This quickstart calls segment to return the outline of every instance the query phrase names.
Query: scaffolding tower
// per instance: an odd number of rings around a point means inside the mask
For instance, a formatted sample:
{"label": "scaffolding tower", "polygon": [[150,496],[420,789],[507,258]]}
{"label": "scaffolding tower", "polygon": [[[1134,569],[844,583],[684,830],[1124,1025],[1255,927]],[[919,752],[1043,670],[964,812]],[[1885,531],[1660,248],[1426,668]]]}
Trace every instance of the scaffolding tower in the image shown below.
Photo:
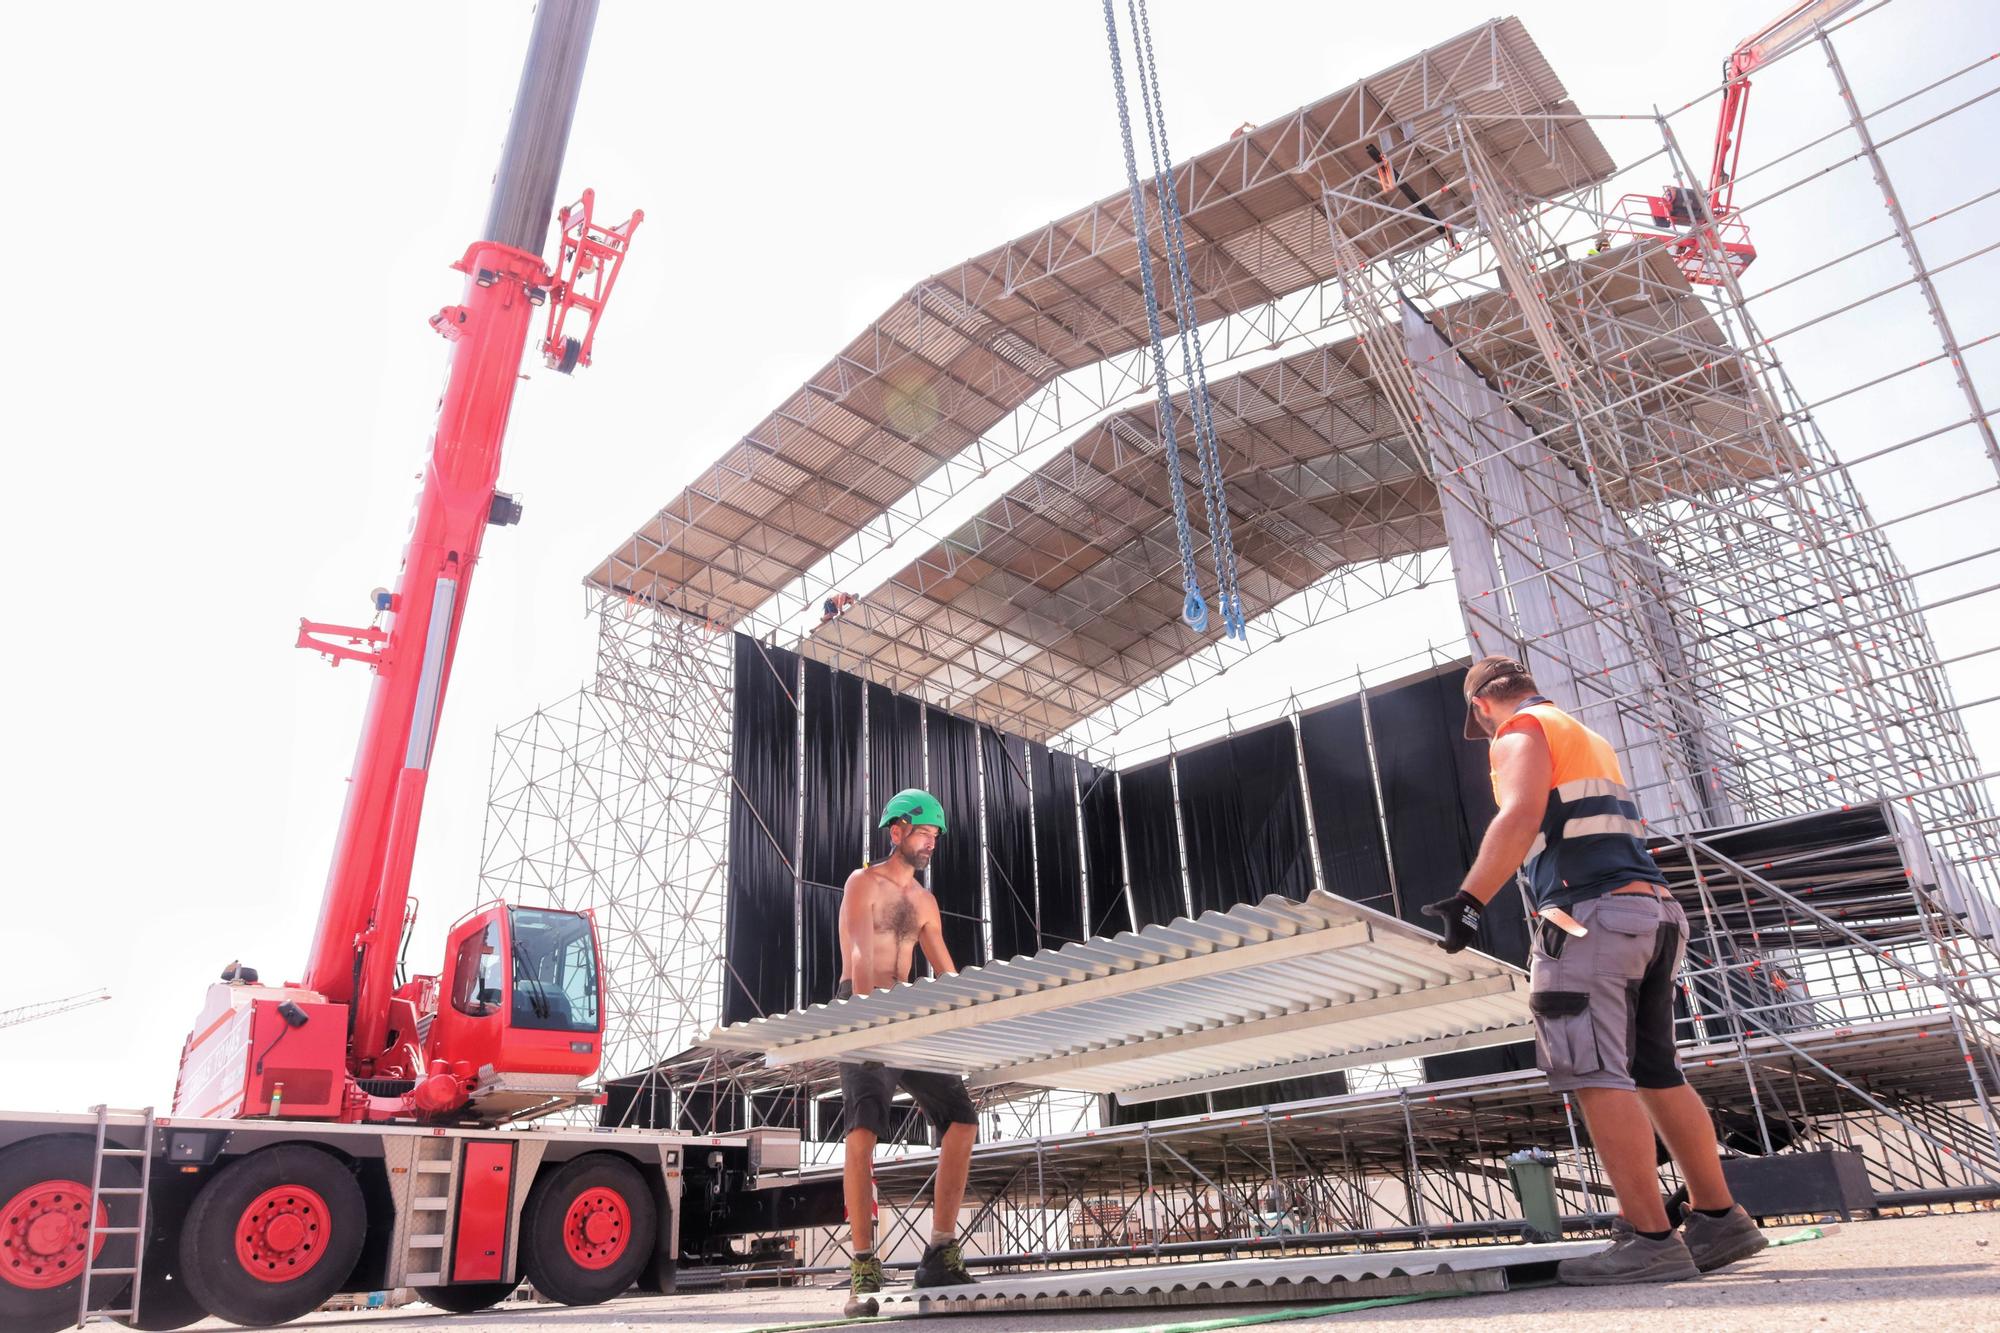
{"label": "scaffolding tower", "polygon": [[[1270,644],[1451,579],[1463,637],[1447,654],[1510,652],[1620,749],[1650,830],[1675,842],[1687,893],[1711,924],[1683,986],[1704,1001],[1704,1092],[1742,1107],[1748,1144],[1769,1151],[1774,1120],[1797,1121],[1796,1141],[1861,1145],[1885,1191],[1998,1185],[2000,819],[1966,724],[1994,678],[2000,467],[1986,395],[1995,328],[1959,337],[1969,283],[1991,277],[1997,205],[1990,167],[1919,205],[1898,191],[1891,162],[1942,137],[1971,135],[1997,75],[1985,57],[1916,74],[1870,109],[1841,62],[1868,32],[1917,21],[1891,2],[1867,8],[1760,72],[1818,114],[1802,142],[1759,144],[1738,175],[1736,225],[1790,236],[1799,253],[1744,269],[1703,218],[1661,226],[1626,207],[1632,180],[1698,187],[1676,132],[1701,121],[1718,89],[1669,112],[1591,115],[1574,108],[1517,20],[1495,20],[1175,167],[1205,350],[1250,623],[1247,647],[1184,627],[1127,208],[1116,195],[920,285],[589,575],[600,631],[596,679],[497,736],[481,892],[598,912],[612,993],[606,1074],[662,1069],[719,1018],[731,722],[728,633],[738,630],[1112,767],[1140,723]],[[1432,1233],[1500,1218],[1487,1148],[1563,1099],[1508,1075],[1418,1101],[1394,1081],[1285,1118],[1325,1132],[1267,1160],[1262,1184],[1316,1199],[1315,1227],[1394,1221]],[[1008,1245],[1046,1251],[1132,1230],[1133,1210],[1162,1209],[1148,1132],[1139,1155],[1052,1187],[1045,1138],[1072,1128],[1008,1102],[1037,1137],[981,1146],[975,1196],[1011,1217]],[[1863,930],[1816,904],[1836,872],[1806,882],[1744,854],[1726,830],[1863,807],[1888,809],[1938,873],[1902,887],[1896,930]],[[1161,1131],[1190,1218],[1232,1196],[1221,1128]],[[1868,376],[1802,392],[1781,355],[1871,345]],[[1923,502],[1878,518],[1856,479],[1865,468],[1931,479]],[[709,1061],[692,1076],[745,1101],[778,1085],[754,1069]],[[1798,226],[1802,199],[1830,216],[1887,218],[1858,244]],[[1566,1201],[1587,1214],[1609,1197],[1577,1144]],[[1651,141],[1618,167],[1595,136],[1601,124]],[[1898,421],[1900,434],[1839,439],[1830,418]],[[1792,978],[1789,998],[1739,984],[1754,965]],[[1240,1199],[1209,1235],[1251,1234]],[[815,625],[822,601],[847,590],[858,605]],[[922,1152],[911,1155],[905,1203],[922,1200]],[[1287,691],[1280,715],[1311,704],[1319,683]],[[1179,730],[1182,741],[1232,724],[1215,716]],[[1804,992],[1813,1018],[1773,1021]],[[1853,414],[1886,398],[1912,410]],[[1898,555],[1921,532],[1922,564]]]}

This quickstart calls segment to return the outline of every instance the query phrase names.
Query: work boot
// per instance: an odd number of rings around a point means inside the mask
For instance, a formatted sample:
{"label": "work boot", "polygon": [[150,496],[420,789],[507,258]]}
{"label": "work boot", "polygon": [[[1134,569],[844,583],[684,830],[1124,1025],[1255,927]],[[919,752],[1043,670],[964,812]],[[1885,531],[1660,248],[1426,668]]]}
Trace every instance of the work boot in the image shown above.
{"label": "work boot", "polygon": [[933,1243],[925,1251],[915,1274],[913,1287],[926,1288],[972,1284],[976,1281],[965,1268],[959,1243],[955,1240]]}
{"label": "work boot", "polygon": [[1561,1261],[1558,1265],[1558,1281],[1566,1285],[1591,1286],[1680,1281],[1699,1277],[1700,1273],[1679,1233],[1671,1233],[1663,1240],[1652,1240],[1633,1231],[1618,1236],[1609,1248],[1593,1255]]}
{"label": "work boot", "polygon": [[1697,1268],[1705,1273],[1749,1257],[1768,1247],[1770,1242],[1740,1205],[1733,1205],[1722,1218],[1713,1218],[1691,1209],[1684,1220],[1683,1233],[1688,1250]]}
{"label": "work boot", "polygon": [[883,1272],[880,1258],[872,1254],[864,1258],[853,1259],[850,1264],[850,1295],[844,1306],[845,1317],[852,1318],[877,1315],[879,1309],[878,1294],[883,1290]]}

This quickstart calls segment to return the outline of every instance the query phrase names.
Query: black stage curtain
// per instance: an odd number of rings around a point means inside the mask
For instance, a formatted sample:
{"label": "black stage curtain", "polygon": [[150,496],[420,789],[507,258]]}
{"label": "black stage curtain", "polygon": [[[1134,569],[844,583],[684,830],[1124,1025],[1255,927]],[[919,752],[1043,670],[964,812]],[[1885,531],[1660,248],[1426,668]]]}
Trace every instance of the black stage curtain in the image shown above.
{"label": "black stage curtain", "polygon": [[1121,772],[1122,810],[1126,850],[1129,862],[1131,896],[1139,927],[1171,921],[1186,914],[1176,826],[1170,760],[1165,758]]}
{"label": "black stage curtain", "polygon": [[790,866],[797,826],[797,770],[798,710],[794,698],[798,658],[794,653],[763,646],[745,635],[735,636],[732,764],[723,1011],[724,1024],[789,1011],[795,1004],[795,884]]}
{"label": "black stage curtain", "polygon": [[1002,960],[1035,953],[1039,947],[1039,926],[1035,887],[1035,861],[1031,830],[1033,813],[1023,741],[989,726],[979,727],[983,772],[989,908],[994,956]]}
{"label": "black stage curtain", "polygon": [[1081,849],[1079,843],[1075,782],[1075,761],[1068,755],[1054,752],[1037,742],[1028,747],[1033,796],[1038,895],[1043,947],[1055,948],[1084,938]]}
{"label": "black stage curtain", "polygon": [[1283,720],[1181,753],[1177,758],[1181,817],[1186,840],[1189,885],[1196,914],[1254,902],[1272,893],[1302,901],[1314,888],[1293,726]]}
{"label": "black stage curtain", "polygon": [[1498,1073],[1537,1069],[1535,1043],[1531,1040],[1493,1047],[1426,1057],[1422,1060],[1423,1080],[1429,1082],[1487,1076]]}
{"label": "black stage curtain", "polygon": [[[922,703],[871,682],[866,685],[869,744],[868,766],[870,794],[873,808],[867,813],[866,828],[874,830],[882,808],[900,790],[924,786]],[[879,859],[886,847],[886,836],[869,833],[875,859]]]}
{"label": "black stage curtain", "polygon": [[1237,1110],[1316,1098],[1344,1095],[1349,1090],[1344,1073],[1337,1072],[1280,1080],[1237,1088],[1220,1090],[1210,1094],[1215,1111]]}
{"label": "black stage curtain", "polygon": [[[1370,695],[1369,708],[1383,774],[1383,794],[1404,920],[1435,930],[1436,920],[1417,914],[1424,904],[1452,896],[1472,864],[1486,827],[1496,812],[1488,770],[1488,743],[1463,738],[1463,666]],[[1519,889],[1510,881],[1492,897],[1475,948],[1525,967],[1530,949],[1526,913]]]}
{"label": "black stage curtain", "polygon": [[929,784],[927,789],[942,803],[948,823],[946,835],[939,840],[930,871],[930,887],[942,914],[945,942],[955,964],[962,969],[985,962],[980,899],[981,840],[979,812],[980,790],[977,728],[972,721],[932,708],[926,710]]}
{"label": "black stage curtain", "polygon": [[1429,676],[1369,695],[1368,703],[1382,785],[1382,798],[1398,893],[1397,915],[1409,923],[1435,928],[1435,919],[1420,915],[1421,907],[1451,897],[1476,853],[1476,841],[1463,808],[1455,739],[1460,739],[1465,707],[1462,697],[1443,677]]}
{"label": "black stage curtain", "polygon": [[842,970],[838,941],[839,902],[847,876],[862,865],[868,821],[862,805],[862,680],[809,659],[804,665],[804,736],[805,816],[802,832],[801,872],[803,877],[802,1004],[826,1003],[832,999]]}
{"label": "black stage curtain", "polygon": [[1121,844],[1119,799],[1116,773],[1079,759],[1076,763],[1084,827],[1084,844],[1090,900],[1089,934],[1094,937],[1111,937],[1134,928],[1126,895]]}
{"label": "black stage curtain", "polygon": [[700,1135],[726,1134],[743,1129],[743,1099],[741,1094],[716,1092],[707,1087],[683,1089],[680,1093],[679,1126],[683,1131]]}
{"label": "black stage curtain", "polygon": [[1304,714],[1299,721],[1318,849],[1329,891],[1385,912],[1393,912],[1387,861],[1367,748],[1362,699],[1356,696]]}

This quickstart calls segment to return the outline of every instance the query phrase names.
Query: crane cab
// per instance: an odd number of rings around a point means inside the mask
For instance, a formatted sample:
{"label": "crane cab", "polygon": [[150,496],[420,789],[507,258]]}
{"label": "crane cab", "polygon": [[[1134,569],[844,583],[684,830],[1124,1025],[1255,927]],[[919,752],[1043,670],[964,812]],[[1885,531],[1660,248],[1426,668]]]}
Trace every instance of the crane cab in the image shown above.
{"label": "crane cab", "polygon": [[448,934],[444,968],[436,988],[436,1007],[424,1039],[425,1064],[465,1072],[470,1077],[472,1100],[482,1114],[507,1111],[501,1103],[522,1102],[522,1110],[554,1097],[574,1101],[581,1084],[599,1071],[604,1020],[600,989],[601,961],[593,920],[589,914],[494,903],[457,922]]}

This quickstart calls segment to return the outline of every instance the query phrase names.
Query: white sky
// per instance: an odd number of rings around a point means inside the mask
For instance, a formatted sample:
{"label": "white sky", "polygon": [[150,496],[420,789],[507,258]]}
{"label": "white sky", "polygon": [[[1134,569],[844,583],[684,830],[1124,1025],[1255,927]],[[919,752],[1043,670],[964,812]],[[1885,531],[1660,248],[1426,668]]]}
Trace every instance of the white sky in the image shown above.
{"label": "white sky", "polygon": [[[530,17],[526,3],[13,5],[0,18],[10,69],[0,93],[12,203],[0,216],[16,349],[3,366],[11,509],[1,530],[13,599],[0,1009],[106,984],[113,1003],[0,1032],[0,1108],[169,1103],[178,1049],[208,981],[235,957],[280,981],[304,963],[369,677],[292,648],[298,617],[366,623],[368,589],[392,582],[445,355],[425,319],[459,292],[449,268],[480,224]],[[446,924],[473,902],[493,730],[580,684],[593,648],[578,582],[596,561],[918,279],[1122,186],[1101,19],[1093,3],[685,6],[606,0],[565,172],[565,197],[590,184],[607,210],[648,210],[591,369],[568,382],[535,366],[517,398],[500,485],[526,501],[524,524],[492,533],[472,597],[432,776],[414,886],[425,907],[410,961],[431,968]],[[1155,35],[1175,145],[1183,157],[1482,21],[1496,8],[1447,0],[1420,6],[1154,0]],[[1670,9],[1529,1],[1513,7],[1585,110],[1643,112],[1701,91],[1764,6],[1689,3]],[[1900,0],[1848,57],[1866,105],[1997,48],[1993,7]],[[1907,200],[1928,185],[1939,207],[1988,187],[1996,115],[1988,103],[1959,119],[1950,142],[1891,160]],[[1331,663],[1372,664],[1423,643],[1343,629],[1231,674],[1231,693],[1257,703]],[[1861,478],[1880,516],[1993,482],[1973,446],[1946,440],[1950,474],[1898,465]],[[1813,125],[1838,111],[1815,57],[1758,84],[1749,133],[1772,146],[1805,137],[1785,86],[1809,90]],[[1851,452],[1907,434],[1917,410],[1963,411],[1933,387],[1851,409]],[[1876,350],[1848,340],[1784,353],[1810,397],[1867,372]],[[1992,267],[1957,271],[1947,297],[1966,339],[1995,331]],[[1831,258],[1845,226],[1872,240],[1882,222],[1805,211],[1776,241]],[[1991,603],[1936,628],[1948,651],[1991,643]],[[1622,164],[1643,128],[1611,125],[1600,133]],[[1924,347],[1919,308],[1896,315],[1911,359]],[[1706,157],[1706,111],[1680,126],[1690,153]],[[1927,544],[1966,511],[1913,537],[1912,565],[1935,559]],[[1995,692],[1984,670],[1955,676],[1962,699]],[[1975,722],[1984,755],[1997,753],[1990,707]],[[1892,246],[1875,254],[1885,282],[1904,275]],[[1994,396],[1992,344],[1973,360]]]}

